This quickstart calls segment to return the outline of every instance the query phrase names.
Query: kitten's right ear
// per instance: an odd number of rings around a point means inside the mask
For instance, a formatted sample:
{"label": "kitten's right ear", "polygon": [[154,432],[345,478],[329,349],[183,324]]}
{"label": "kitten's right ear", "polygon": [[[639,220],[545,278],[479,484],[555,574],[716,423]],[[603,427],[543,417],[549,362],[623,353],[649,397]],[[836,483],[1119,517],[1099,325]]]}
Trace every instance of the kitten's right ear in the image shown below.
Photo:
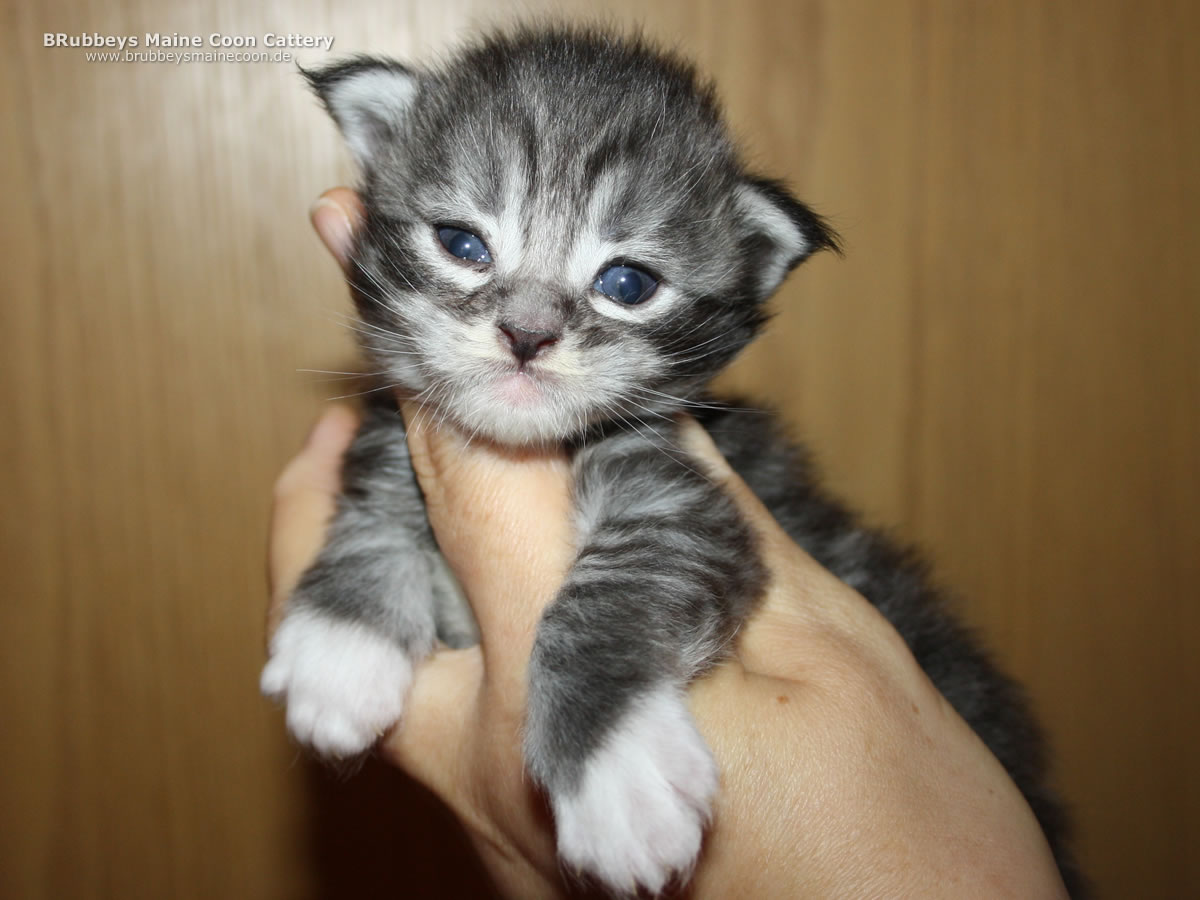
{"label": "kitten's right ear", "polygon": [[384,147],[397,136],[417,92],[418,84],[415,73],[398,62],[383,58],[359,56],[317,70],[300,70],[338,125],[355,158],[365,171],[369,169]]}

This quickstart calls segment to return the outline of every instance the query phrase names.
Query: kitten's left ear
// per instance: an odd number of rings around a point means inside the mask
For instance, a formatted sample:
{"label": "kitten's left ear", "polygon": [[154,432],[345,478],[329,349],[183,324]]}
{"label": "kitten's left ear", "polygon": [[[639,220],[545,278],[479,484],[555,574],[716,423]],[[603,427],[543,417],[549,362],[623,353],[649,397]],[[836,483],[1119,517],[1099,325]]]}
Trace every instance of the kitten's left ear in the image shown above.
{"label": "kitten's left ear", "polygon": [[736,189],[736,201],[750,234],[749,240],[753,262],[758,271],[761,296],[765,298],[775,290],[790,271],[814,253],[826,249],[841,253],[840,238],[823,218],[791,195],[781,183],[767,178],[745,177]]}
{"label": "kitten's left ear", "polygon": [[358,163],[367,171],[386,145],[397,137],[418,89],[417,76],[412,70],[393,60],[366,56],[357,56],[318,70],[300,70],[338,125]]}

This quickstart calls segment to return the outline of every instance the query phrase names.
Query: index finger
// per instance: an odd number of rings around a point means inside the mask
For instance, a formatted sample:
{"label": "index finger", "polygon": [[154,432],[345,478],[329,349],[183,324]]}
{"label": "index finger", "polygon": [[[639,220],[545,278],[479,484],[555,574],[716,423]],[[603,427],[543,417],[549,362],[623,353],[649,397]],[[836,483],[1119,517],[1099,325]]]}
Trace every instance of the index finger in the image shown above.
{"label": "index finger", "polygon": [[690,417],[685,417],[680,432],[682,445],[705,467],[710,477],[732,496],[759,538],[759,550],[770,573],[770,582],[761,606],[738,633],[738,660],[750,671],[788,679],[800,679],[827,666],[832,658],[858,658],[858,652],[845,652],[867,646],[895,652],[900,638],[883,617],[864,597],[824,568],[787,534],[764,505],[726,461],[702,426]]}
{"label": "index finger", "polygon": [[477,440],[469,442],[450,427],[435,427],[428,412],[410,402],[404,406],[412,464],[425,497],[427,513],[442,552],[470,600],[480,629],[488,680],[503,679],[506,697],[524,698],[524,674],[538,621],[565,577],[574,554],[571,508],[571,472],[564,454],[555,451],[513,450]]}

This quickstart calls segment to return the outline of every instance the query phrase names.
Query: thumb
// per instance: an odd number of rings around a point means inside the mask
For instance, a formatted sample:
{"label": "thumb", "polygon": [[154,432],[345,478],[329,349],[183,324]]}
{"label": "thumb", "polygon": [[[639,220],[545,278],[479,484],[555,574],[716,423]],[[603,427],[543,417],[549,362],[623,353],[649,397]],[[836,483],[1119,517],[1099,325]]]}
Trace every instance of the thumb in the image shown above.
{"label": "thumb", "polygon": [[363,218],[363,206],[357,194],[348,188],[338,187],[325,191],[312,206],[309,213],[311,222],[319,237],[344,270],[349,270],[354,233]]}
{"label": "thumb", "polygon": [[744,667],[754,673],[792,679],[804,677],[826,655],[827,647],[843,645],[878,631],[883,621],[875,609],[859,594],[820,565],[785,532],[774,517],[721,454],[705,429],[690,417],[685,417],[680,428],[681,445],[703,466],[711,478],[732,497],[759,538],[759,549],[771,579],[759,610],[739,632],[737,656]]}

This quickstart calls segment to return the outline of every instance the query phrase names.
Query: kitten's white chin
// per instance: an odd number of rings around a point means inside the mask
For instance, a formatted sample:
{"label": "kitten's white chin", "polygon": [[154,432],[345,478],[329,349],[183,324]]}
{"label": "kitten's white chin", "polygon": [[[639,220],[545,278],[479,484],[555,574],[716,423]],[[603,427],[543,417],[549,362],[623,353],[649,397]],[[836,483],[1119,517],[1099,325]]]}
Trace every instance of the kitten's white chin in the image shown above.
{"label": "kitten's white chin", "polygon": [[539,378],[524,373],[515,372],[497,376],[470,391],[457,394],[444,407],[466,433],[480,435],[498,443],[514,446],[546,445],[558,443],[570,436],[581,423],[581,417],[572,415],[564,409],[563,398],[555,396],[553,390]]}
{"label": "kitten's white chin", "polygon": [[522,371],[498,377],[493,385],[493,389],[497,396],[503,403],[519,408],[527,408],[532,407],[544,401],[544,391],[535,378]]}

